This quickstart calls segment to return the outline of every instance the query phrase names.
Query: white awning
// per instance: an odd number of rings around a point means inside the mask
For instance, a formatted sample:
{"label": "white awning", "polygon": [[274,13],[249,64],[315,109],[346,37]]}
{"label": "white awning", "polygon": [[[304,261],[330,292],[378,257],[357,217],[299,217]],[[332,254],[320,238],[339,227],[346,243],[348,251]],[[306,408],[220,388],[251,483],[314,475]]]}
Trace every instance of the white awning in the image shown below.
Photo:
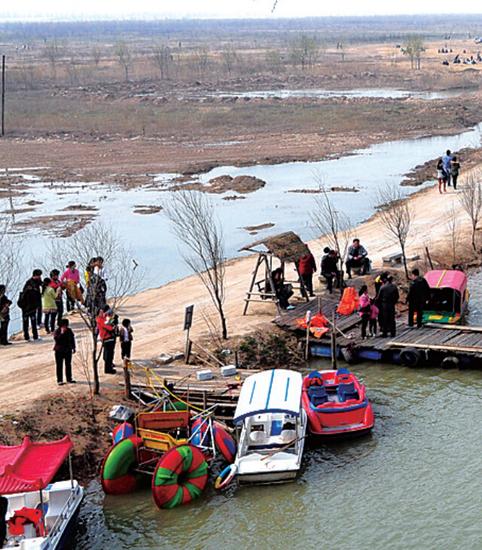
{"label": "white awning", "polygon": [[302,377],[301,373],[294,371],[282,369],[272,369],[274,370],[264,371],[251,376],[244,381],[240,394],[234,417],[234,423],[240,423],[247,417],[258,414],[279,412],[298,416],[300,412],[302,388]]}

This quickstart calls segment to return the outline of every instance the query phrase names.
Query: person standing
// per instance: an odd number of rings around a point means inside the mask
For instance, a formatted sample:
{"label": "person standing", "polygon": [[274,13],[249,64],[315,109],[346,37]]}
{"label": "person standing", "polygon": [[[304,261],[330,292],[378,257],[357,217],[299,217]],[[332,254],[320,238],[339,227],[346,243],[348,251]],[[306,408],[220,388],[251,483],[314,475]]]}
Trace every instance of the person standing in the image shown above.
{"label": "person standing", "polygon": [[369,329],[370,335],[371,337],[375,337],[377,333],[377,325],[379,313],[379,310],[375,302],[375,299],[371,299],[370,302],[370,314]]}
{"label": "person standing", "polygon": [[99,313],[96,319],[99,336],[102,343],[103,350],[104,370],[104,374],[115,374],[116,370],[114,367],[115,343],[116,333],[116,316],[113,316],[112,311],[108,305],[106,305]]}
{"label": "person standing", "polygon": [[6,285],[0,285],[0,345],[12,345],[8,340],[8,327],[10,319],[10,307],[12,303],[6,295]]}
{"label": "person standing", "polygon": [[336,281],[340,282],[340,273],[338,267],[338,253],[334,250],[330,250],[327,246],[324,250],[325,254],[322,258],[321,263],[321,269],[320,267],[321,274],[325,279],[327,283],[327,288],[329,293],[332,294],[333,292],[333,282]]}
{"label": "person standing", "polygon": [[300,277],[302,283],[301,288],[302,296],[305,297],[307,292],[311,298],[314,296],[313,289],[313,275],[316,271],[316,263],[312,254],[309,250],[305,255],[301,256],[297,263],[297,270]]}
{"label": "person standing", "polygon": [[453,157],[450,150],[447,150],[445,155],[442,157],[443,169],[446,175],[446,181],[448,186],[451,186],[451,163],[453,159]]}
{"label": "person standing", "polygon": [[368,289],[367,285],[363,285],[359,291],[359,312],[361,319],[361,338],[366,340],[367,336],[367,328],[369,324],[371,307],[370,306],[370,298],[368,294]]}
{"label": "person standing", "polygon": [[17,304],[22,311],[23,334],[26,341],[30,341],[29,328],[29,322],[31,325],[33,341],[39,340],[37,325],[38,317],[38,311],[42,312],[41,301],[41,288],[42,284],[41,277],[43,272],[39,269],[34,269],[32,276],[25,284],[20,296]]}
{"label": "person standing", "polygon": [[408,315],[408,325],[413,328],[414,324],[414,317],[416,314],[417,320],[417,328],[421,328],[423,321],[423,314],[426,304],[430,297],[430,287],[426,279],[420,276],[420,273],[418,269],[412,269],[412,278],[407,296],[407,302],[409,306]]}
{"label": "person standing", "polygon": [[133,330],[130,319],[123,319],[119,332],[120,339],[121,345],[121,356],[122,360],[131,358],[132,345],[133,337]]}
{"label": "person standing", "polygon": [[379,300],[381,305],[382,319],[382,337],[387,337],[388,331],[393,338],[396,334],[395,307],[399,300],[399,292],[397,286],[393,281],[393,277],[389,276],[385,284],[381,288],[379,292]]}
{"label": "person standing", "polygon": [[453,156],[451,164],[451,176],[454,190],[456,190],[457,186],[457,182],[460,170],[460,164],[458,161],[456,156]]}
{"label": "person standing", "polygon": [[46,277],[43,282],[42,299],[42,308],[44,316],[44,325],[45,329],[48,334],[55,331],[55,324],[57,313],[56,295],[56,291],[51,284],[51,279]]}
{"label": "person standing", "polygon": [[76,302],[82,302],[82,293],[80,287],[80,275],[79,271],[76,267],[76,263],[73,261],[69,261],[63,274],[60,281],[66,288],[66,308],[68,312],[74,309]]}
{"label": "person standing", "polygon": [[55,343],[54,347],[56,367],[57,385],[64,385],[63,376],[65,364],[65,375],[67,383],[72,384],[77,382],[72,377],[72,356],[76,351],[76,345],[74,333],[70,328],[68,319],[61,319],[58,327],[54,333],[54,339]]}
{"label": "person standing", "polygon": [[60,280],[60,271],[57,269],[55,269],[50,272],[51,281],[50,285],[54,288],[56,295],[55,301],[57,310],[57,325],[60,326],[60,321],[63,316],[63,284]]}

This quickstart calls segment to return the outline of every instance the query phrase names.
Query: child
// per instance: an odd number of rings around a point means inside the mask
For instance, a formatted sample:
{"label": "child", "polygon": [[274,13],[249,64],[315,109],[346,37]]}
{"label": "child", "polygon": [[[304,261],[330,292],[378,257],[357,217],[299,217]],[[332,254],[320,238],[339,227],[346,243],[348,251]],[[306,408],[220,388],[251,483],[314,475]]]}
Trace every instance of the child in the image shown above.
{"label": "child", "polygon": [[51,279],[47,277],[43,279],[42,288],[42,310],[44,314],[44,324],[46,332],[49,334],[55,330],[55,324],[57,312],[57,306],[56,301],[57,293],[51,284]]}
{"label": "child", "polygon": [[76,349],[75,337],[73,332],[69,327],[69,319],[60,319],[59,326],[55,331],[54,336],[55,343],[54,347],[56,366],[57,382],[59,386],[64,385],[63,376],[63,366],[65,362],[65,371],[67,383],[72,384],[77,382],[72,377],[72,354],[75,353]]}
{"label": "child", "polygon": [[375,299],[370,299],[370,310],[369,329],[370,337],[375,337],[377,333],[377,324],[379,312],[379,310],[376,304],[375,303]]}
{"label": "child", "polygon": [[360,289],[359,294],[360,298],[359,305],[359,311],[361,318],[361,335],[362,339],[367,339],[367,328],[370,320],[371,308],[370,302],[371,302],[370,298],[368,295],[368,289],[367,285],[363,285]]}
{"label": "child", "polygon": [[437,173],[438,185],[439,193],[442,194],[442,184],[443,186],[443,192],[446,192],[447,176],[444,170],[444,167],[442,159],[439,159],[439,160],[437,164]]}
{"label": "child", "polygon": [[124,319],[121,326],[119,330],[121,346],[121,355],[122,359],[130,359],[131,355],[132,344],[133,336],[133,330],[130,319]]}

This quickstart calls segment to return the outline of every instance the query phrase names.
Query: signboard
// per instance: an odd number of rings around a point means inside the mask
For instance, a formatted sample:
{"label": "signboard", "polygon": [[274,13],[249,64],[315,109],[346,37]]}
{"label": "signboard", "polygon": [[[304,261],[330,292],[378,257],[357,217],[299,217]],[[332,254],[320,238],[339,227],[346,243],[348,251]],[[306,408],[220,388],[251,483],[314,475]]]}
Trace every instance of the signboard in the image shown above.
{"label": "signboard", "polygon": [[194,306],[195,305],[190,305],[185,308],[184,327],[185,331],[190,329],[192,325]]}

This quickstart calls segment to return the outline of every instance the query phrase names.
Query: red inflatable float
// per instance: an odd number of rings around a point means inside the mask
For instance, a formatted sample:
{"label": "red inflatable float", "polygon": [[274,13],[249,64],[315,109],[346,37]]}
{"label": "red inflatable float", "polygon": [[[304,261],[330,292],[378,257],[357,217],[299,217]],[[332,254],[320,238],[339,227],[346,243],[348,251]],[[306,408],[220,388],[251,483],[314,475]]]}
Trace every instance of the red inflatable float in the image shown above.
{"label": "red inflatable float", "polygon": [[167,452],[158,462],[152,480],[152,490],[154,501],[159,508],[171,508],[188,503],[199,497],[207,484],[208,474],[208,467],[203,453],[197,448],[192,445],[184,445],[174,448]]}

